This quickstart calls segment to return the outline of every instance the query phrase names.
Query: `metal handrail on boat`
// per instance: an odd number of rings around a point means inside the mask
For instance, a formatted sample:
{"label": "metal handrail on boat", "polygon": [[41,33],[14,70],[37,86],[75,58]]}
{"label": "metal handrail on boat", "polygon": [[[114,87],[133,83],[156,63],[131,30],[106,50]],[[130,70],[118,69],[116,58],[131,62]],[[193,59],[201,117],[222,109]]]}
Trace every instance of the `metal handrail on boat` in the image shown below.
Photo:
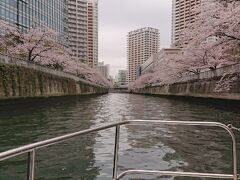
{"label": "metal handrail on boat", "polygon": [[[209,122],[187,121],[172,121],[150,120],[127,120],[129,121],[124,121],[107,125],[94,128],[73,133],[58,137],[35,143],[24,146],[10,150],[0,153],[0,161],[2,161],[23,154],[28,153],[28,169],[27,176],[28,180],[34,180],[35,174],[35,162],[36,152],[38,149],[62,142],[81,135],[87,134],[104,130],[115,127],[116,128],[115,135],[114,155],[113,166],[113,173],[112,180],[118,180],[129,174],[139,174],[162,175],[172,176],[195,177],[201,177],[219,179],[226,179],[239,180],[240,176],[237,173],[237,154],[236,139],[231,127],[217,122]],[[132,124],[138,125],[149,124],[149,123],[153,124],[164,125],[174,125],[195,126],[216,127],[220,127],[224,129],[228,132],[231,137],[232,141],[232,151],[233,167],[232,174],[222,174],[206,173],[184,172],[161,171],[155,170],[149,171],[151,170],[129,170],[125,171],[118,175],[117,169],[118,165],[119,137],[120,139],[120,127],[123,125],[134,125]]]}

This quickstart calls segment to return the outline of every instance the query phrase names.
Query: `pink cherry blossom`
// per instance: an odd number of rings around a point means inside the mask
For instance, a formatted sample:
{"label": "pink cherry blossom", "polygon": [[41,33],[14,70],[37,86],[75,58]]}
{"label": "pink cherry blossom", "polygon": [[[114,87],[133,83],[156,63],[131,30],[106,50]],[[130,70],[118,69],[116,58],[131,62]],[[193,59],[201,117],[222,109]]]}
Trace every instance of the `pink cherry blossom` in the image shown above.
{"label": "pink cherry blossom", "polygon": [[[182,54],[167,56],[155,67],[152,73],[140,77],[136,82],[131,85],[131,89],[140,88],[152,83],[161,83],[159,84],[173,83],[176,78],[189,74],[199,74],[203,69],[216,70],[216,68],[231,64],[240,63],[240,0],[234,0],[227,1],[223,0],[202,0],[201,6],[194,9],[192,13],[196,15],[195,22],[188,24],[186,30],[183,31],[180,36],[180,42],[184,42],[183,45]],[[218,91],[222,89],[220,87],[230,87],[228,85],[231,81],[227,78],[222,78],[218,84]],[[231,80],[236,79],[231,76]]]}
{"label": "pink cherry blossom", "polygon": [[89,67],[85,64],[81,63],[78,59],[70,56],[71,53],[69,51],[64,45],[60,44],[57,38],[59,36],[52,30],[47,28],[39,27],[29,29],[26,33],[21,33],[15,28],[9,25],[5,21],[0,21],[1,30],[4,30],[0,38],[0,44],[2,48],[0,50],[4,53],[10,56],[21,58],[30,62],[40,64],[52,68],[64,71],[65,72],[70,73],[98,85],[109,87],[111,84],[102,74],[95,69]]}

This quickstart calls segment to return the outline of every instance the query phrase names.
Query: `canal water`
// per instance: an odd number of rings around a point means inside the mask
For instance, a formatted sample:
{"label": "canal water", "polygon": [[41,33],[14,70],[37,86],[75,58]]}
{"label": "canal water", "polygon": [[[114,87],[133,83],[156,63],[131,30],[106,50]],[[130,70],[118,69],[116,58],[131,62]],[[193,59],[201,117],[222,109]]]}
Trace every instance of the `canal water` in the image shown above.
{"label": "canal water", "polygon": [[[23,145],[39,141],[77,131],[95,127],[115,122],[134,119],[141,119],[193,121],[218,121],[226,124],[231,123],[240,128],[240,108],[239,103],[229,101],[225,102],[214,101],[195,99],[179,99],[127,94],[109,94],[98,96],[68,97],[0,101],[0,152]],[[222,130],[218,128],[214,128],[159,126],[149,124],[146,126],[125,126],[121,128],[119,162],[118,170],[121,172],[127,169],[139,169],[200,172],[215,173],[231,173],[232,164],[231,151],[231,140],[227,134]],[[75,138],[70,141],[37,150],[36,159],[36,180],[104,180],[111,179],[113,158],[114,138],[114,129],[105,130],[100,132]],[[22,156],[5,161],[0,162],[0,180],[19,180],[26,179],[27,165],[27,155]],[[167,180],[189,180],[198,178],[181,178],[165,176],[163,177],[136,175],[124,179],[141,180],[145,179],[150,180],[156,179]],[[240,155],[240,133],[236,133],[238,145],[238,154]],[[238,162],[240,165],[240,157],[239,155]]]}

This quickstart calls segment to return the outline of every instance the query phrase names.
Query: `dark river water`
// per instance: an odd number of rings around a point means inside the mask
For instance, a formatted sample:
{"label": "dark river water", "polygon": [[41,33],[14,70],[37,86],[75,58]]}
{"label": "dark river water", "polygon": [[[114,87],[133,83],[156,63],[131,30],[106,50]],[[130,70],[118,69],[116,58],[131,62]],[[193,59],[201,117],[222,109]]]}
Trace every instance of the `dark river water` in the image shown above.
{"label": "dark river water", "polygon": [[[232,123],[236,126],[240,127],[240,107],[239,103],[229,101],[225,102],[210,101],[208,100],[172,99],[139,95],[123,94],[109,94],[100,96],[70,97],[47,98],[3,101],[0,102],[0,152],[23,145],[39,141],[73,132],[103,125],[115,122],[134,119],[141,119],[193,121],[217,121],[226,124]],[[158,126],[149,124],[146,126],[124,126],[121,128],[118,172],[128,169],[138,169],[180,171],[202,172],[213,173],[231,173],[232,164],[231,149],[231,140],[225,131],[218,128],[212,128],[173,126]],[[93,134],[75,138],[70,141],[48,147],[43,148],[37,151],[36,156],[36,180],[91,180],[95,179],[102,180],[106,180],[111,179],[112,173],[113,152],[114,144],[114,129],[110,129]],[[19,180],[26,179],[27,165],[27,155],[22,155],[19,157],[0,162],[0,180]],[[166,180],[189,180],[198,178],[188,178],[145,176],[135,176],[127,176],[123,179],[140,180],[146,179],[149,180],[157,179]],[[240,155],[240,133],[235,132],[238,145],[238,154]],[[239,155],[238,162],[240,167],[240,157]]]}

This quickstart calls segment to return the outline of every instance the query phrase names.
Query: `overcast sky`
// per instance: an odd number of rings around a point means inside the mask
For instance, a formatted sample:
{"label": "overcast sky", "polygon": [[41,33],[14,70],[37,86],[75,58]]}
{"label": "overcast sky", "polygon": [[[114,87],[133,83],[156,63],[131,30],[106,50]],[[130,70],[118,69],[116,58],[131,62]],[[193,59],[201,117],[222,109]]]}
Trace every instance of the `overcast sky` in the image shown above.
{"label": "overcast sky", "polygon": [[115,76],[120,69],[127,69],[127,32],[144,27],[151,27],[159,29],[161,34],[160,37],[161,40],[160,45],[161,48],[170,46],[171,36],[171,0],[99,0],[99,61],[104,61],[106,64],[110,64],[110,74]]}

